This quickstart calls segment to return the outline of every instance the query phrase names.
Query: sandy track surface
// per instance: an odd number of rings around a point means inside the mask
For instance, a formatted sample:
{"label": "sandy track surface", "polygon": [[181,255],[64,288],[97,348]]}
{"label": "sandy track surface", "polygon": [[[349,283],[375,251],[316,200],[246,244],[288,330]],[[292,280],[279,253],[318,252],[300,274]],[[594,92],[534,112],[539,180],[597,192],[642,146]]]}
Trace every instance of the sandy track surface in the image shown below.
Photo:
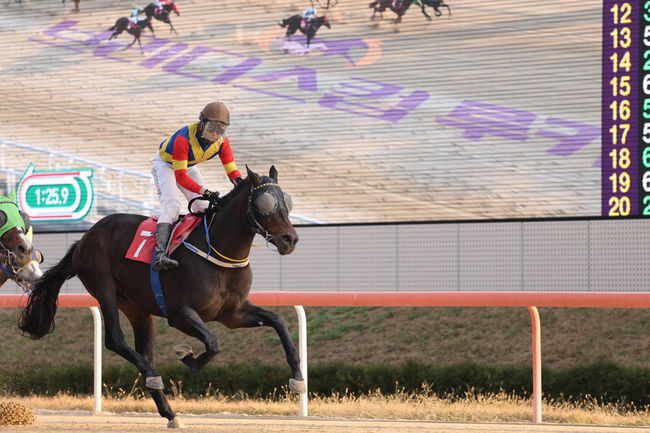
{"label": "sandy track surface", "polygon": [[[461,432],[478,433],[505,433],[509,432],[572,433],[649,433],[650,428],[639,428],[604,426],[590,426],[543,424],[508,424],[454,423],[419,421],[358,420],[326,418],[269,417],[265,416],[234,416],[219,414],[221,415],[180,415],[185,427],[182,432],[226,432],[249,433],[319,432],[338,433],[425,433]],[[88,432],[123,432],[127,433],[165,431],[166,421],[156,414],[110,414],[92,415],[84,411],[37,411],[37,425],[31,426],[0,427],[0,432]]]}

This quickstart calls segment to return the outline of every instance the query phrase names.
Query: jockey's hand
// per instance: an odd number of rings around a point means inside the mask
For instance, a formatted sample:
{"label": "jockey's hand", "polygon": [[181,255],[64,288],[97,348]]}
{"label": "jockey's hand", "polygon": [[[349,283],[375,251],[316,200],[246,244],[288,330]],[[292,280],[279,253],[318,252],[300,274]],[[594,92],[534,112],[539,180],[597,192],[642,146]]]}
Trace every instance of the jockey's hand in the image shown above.
{"label": "jockey's hand", "polygon": [[218,191],[213,192],[207,189],[205,189],[202,195],[207,198],[212,202],[217,202],[219,198],[220,195]]}
{"label": "jockey's hand", "polygon": [[243,181],[244,180],[240,177],[238,177],[234,179],[230,179],[231,183],[235,186],[239,184],[239,183]]}

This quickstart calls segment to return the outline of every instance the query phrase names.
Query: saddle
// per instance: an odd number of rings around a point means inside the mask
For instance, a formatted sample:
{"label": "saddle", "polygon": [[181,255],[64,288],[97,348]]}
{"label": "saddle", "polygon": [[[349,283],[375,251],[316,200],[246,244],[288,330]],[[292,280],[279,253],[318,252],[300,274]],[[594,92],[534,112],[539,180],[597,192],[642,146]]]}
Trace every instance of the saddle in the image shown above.
{"label": "saddle", "polygon": [[[156,242],[156,231],[157,217],[150,217],[142,222],[138,227],[130,246],[125,256],[128,259],[150,264],[151,262]],[[203,220],[202,216],[196,216],[189,214],[174,223],[170,243],[168,250],[169,255],[186,239],[193,230]]]}

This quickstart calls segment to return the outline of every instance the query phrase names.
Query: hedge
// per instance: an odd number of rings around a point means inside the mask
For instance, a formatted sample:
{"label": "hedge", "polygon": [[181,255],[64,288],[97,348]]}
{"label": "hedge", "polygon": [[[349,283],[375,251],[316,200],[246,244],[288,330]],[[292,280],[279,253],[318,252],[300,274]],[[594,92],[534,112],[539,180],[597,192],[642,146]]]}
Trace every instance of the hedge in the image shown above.
{"label": "hedge", "polygon": [[[526,397],[532,393],[532,372],[530,367],[495,367],[472,363],[464,363],[447,366],[427,365],[415,362],[407,362],[398,366],[377,365],[357,366],[338,364],[309,366],[309,392],[324,396],[335,394],[359,395],[377,392],[388,394],[397,392],[416,393],[428,392],[443,396],[464,396],[469,392],[474,394],[505,393]],[[597,362],[593,364],[562,370],[544,369],[542,373],[544,398],[572,402],[587,400],[606,403],[633,404],[637,407],[650,405],[650,368],[624,367],[608,362]],[[280,366],[243,365],[207,366],[200,374],[192,373],[183,365],[159,367],[167,392],[190,398],[218,393],[227,396],[246,395],[250,397],[267,398],[282,395],[286,388],[290,374],[289,368]],[[93,392],[92,365],[74,366],[47,366],[35,368],[6,368],[0,371],[0,393],[15,395],[55,395],[60,392],[76,395],[87,395]],[[144,386],[135,369],[129,366],[119,367],[114,366],[103,369],[104,395],[144,393]]]}

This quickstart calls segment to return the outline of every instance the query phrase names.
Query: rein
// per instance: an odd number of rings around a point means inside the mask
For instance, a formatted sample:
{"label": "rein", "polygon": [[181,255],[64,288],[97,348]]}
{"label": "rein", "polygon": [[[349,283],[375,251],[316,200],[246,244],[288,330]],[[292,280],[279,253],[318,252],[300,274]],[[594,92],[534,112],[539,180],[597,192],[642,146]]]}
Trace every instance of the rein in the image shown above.
{"label": "rein", "polygon": [[[248,266],[249,262],[249,257],[242,259],[235,259],[225,256],[213,247],[210,239],[209,230],[213,223],[216,210],[223,209],[223,206],[217,201],[211,202],[203,217],[203,222],[207,243],[209,247],[208,253],[184,240],[181,241],[186,248],[203,258],[219,266],[229,268],[242,268]],[[263,237],[268,244],[275,236],[270,234],[259,222],[255,215],[253,200],[256,191],[263,188],[278,187],[277,183],[263,183],[251,189],[248,201],[246,218],[247,228]],[[191,200],[188,205],[188,209],[191,214],[197,215],[191,211],[192,204],[196,200],[210,200],[207,198],[199,196]],[[207,218],[208,211],[213,211],[211,220],[208,225]],[[214,251],[219,258],[212,256],[210,251]]]}

